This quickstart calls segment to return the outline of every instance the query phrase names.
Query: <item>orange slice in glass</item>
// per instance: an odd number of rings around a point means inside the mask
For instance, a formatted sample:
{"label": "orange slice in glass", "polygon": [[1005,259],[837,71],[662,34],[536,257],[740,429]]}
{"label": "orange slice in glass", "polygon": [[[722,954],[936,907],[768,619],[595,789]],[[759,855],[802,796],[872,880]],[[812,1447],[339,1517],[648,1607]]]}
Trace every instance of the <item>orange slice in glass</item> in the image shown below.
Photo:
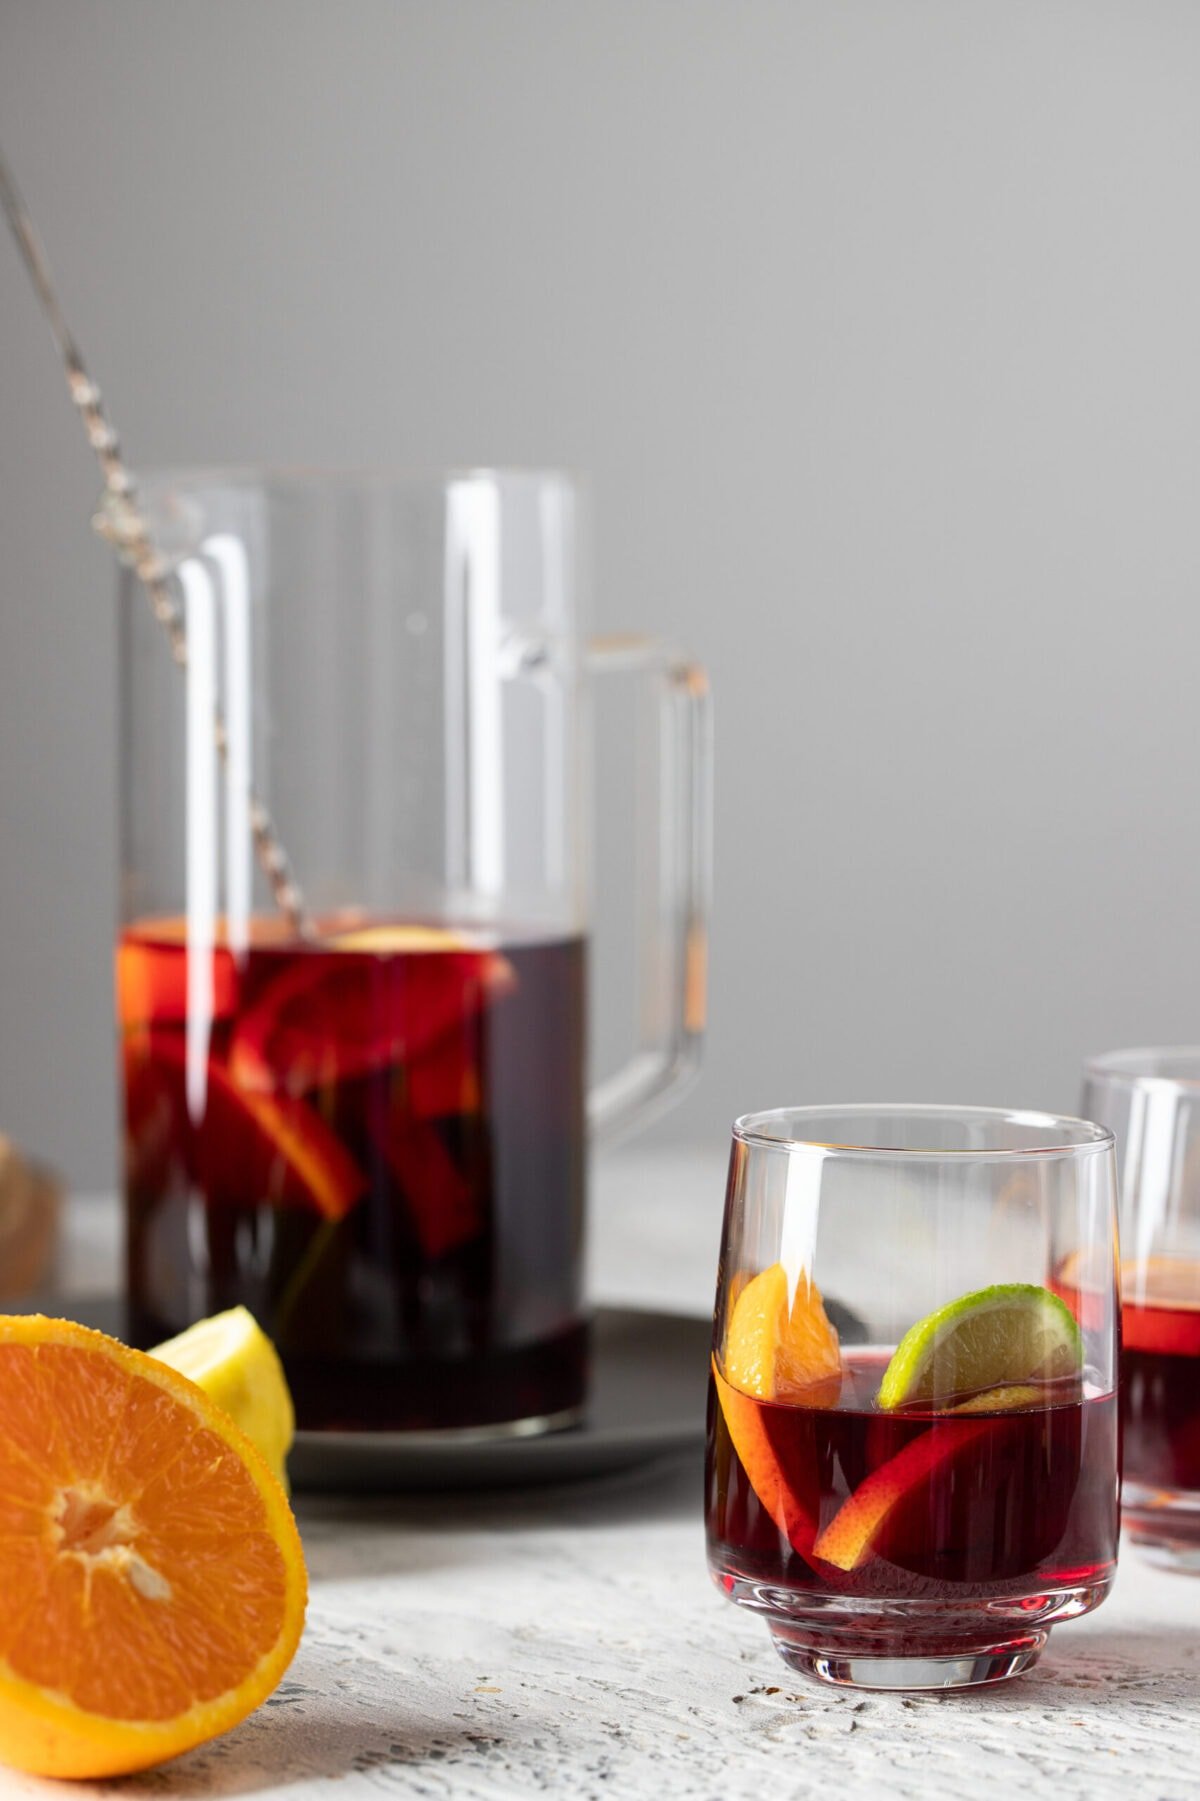
{"label": "orange slice in glass", "polygon": [[745,1393],[766,1400],[799,1400],[811,1405],[834,1405],[842,1378],[838,1336],[826,1315],[820,1292],[807,1276],[801,1276],[789,1310],[787,1276],[782,1264],[775,1263],[746,1282],[736,1297],[727,1329],[723,1358],[724,1372],[728,1382]]}
{"label": "orange slice in glass", "polygon": [[995,1429],[993,1418],[975,1418],[947,1435],[931,1429],[921,1434],[864,1480],[846,1500],[813,1543],[813,1556],[846,1572],[856,1570],[874,1554],[874,1542],[889,1516],[943,1463],[960,1454],[974,1440]]}
{"label": "orange slice in glass", "polygon": [[734,1387],[725,1379],[714,1357],[712,1367],[718,1400],[735,1452],[758,1499],[785,1538],[801,1556],[808,1556],[815,1538],[817,1521],[816,1471],[811,1472],[811,1482],[789,1482],[771,1439],[766,1411],[760,1402]]}
{"label": "orange slice in glass", "polygon": [[228,1730],[270,1694],[291,1661],[303,1627],[307,1582],[301,1545],[286,1498],[259,1453],[224,1411],[188,1380],[158,1361],[67,1321],[0,1317],[0,1759],[26,1771],[58,1777],[100,1778],[146,1768]]}
{"label": "orange slice in glass", "polygon": [[876,1539],[891,1514],[942,1466],[958,1456],[989,1431],[996,1431],[996,1416],[1045,1405],[1050,1391],[1045,1384],[1011,1384],[981,1392],[947,1410],[947,1417],[977,1416],[952,1431],[929,1429],[872,1472],[846,1500],[813,1545],[814,1556],[847,1572],[859,1568],[874,1554]]}
{"label": "orange slice in glass", "polygon": [[778,1262],[748,1280],[737,1295],[729,1317],[721,1367],[713,1361],[715,1385],[730,1439],[760,1502],[798,1553],[808,1555],[816,1529],[815,1493],[811,1498],[786,1472],[771,1439],[769,1412],[762,1402],[785,1402],[816,1407],[834,1405],[841,1389],[841,1368],[837,1334],[827,1318],[819,1290],[807,1277],[801,1278],[789,1310],[787,1274]]}

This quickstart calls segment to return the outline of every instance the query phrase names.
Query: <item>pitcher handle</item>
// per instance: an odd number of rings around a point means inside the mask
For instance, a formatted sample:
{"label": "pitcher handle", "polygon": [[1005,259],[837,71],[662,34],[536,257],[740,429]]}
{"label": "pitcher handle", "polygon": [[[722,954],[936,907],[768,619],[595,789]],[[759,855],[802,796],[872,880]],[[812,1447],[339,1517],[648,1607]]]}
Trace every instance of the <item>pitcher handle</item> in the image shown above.
{"label": "pitcher handle", "polygon": [[711,703],[707,672],[657,639],[625,634],[592,639],[587,647],[586,664],[590,674],[635,674],[657,686],[660,772],[657,820],[657,882],[648,884],[643,866],[639,871],[638,942],[640,1042],[624,1065],[591,1089],[587,1106],[593,1141],[611,1141],[663,1111],[697,1073],[706,1022],[711,803]]}

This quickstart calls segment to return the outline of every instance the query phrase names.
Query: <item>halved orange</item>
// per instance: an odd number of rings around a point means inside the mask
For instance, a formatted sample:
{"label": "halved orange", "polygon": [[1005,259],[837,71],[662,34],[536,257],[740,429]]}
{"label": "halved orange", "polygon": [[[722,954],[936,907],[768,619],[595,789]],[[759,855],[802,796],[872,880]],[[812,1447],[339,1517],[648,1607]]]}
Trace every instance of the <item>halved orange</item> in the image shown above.
{"label": "halved orange", "polygon": [[256,1449],[224,1411],[187,1379],[154,1359],[73,1323],[34,1316],[0,1317],[0,1758],[37,1775],[96,1778],[145,1769],[236,1725],[274,1689],[294,1655],[303,1626],[307,1581],[300,1541],[285,1494]]}

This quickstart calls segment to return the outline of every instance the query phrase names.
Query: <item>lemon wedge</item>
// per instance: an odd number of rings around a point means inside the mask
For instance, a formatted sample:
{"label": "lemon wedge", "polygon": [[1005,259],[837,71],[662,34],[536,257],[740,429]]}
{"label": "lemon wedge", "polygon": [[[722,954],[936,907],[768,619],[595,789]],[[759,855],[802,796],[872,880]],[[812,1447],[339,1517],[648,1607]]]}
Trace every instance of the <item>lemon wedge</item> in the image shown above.
{"label": "lemon wedge", "polygon": [[287,1490],[286,1457],[295,1435],[294,1407],[280,1359],[273,1345],[246,1307],[240,1306],[200,1321],[177,1336],[155,1347],[149,1354],[190,1379],[230,1415],[261,1452],[271,1470]]}

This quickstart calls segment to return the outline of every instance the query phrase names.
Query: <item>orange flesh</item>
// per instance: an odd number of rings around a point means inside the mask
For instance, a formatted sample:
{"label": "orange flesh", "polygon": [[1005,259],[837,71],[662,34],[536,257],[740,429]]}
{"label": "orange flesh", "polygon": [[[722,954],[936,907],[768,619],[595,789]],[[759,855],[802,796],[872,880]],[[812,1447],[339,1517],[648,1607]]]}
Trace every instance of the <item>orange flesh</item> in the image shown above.
{"label": "orange flesh", "polygon": [[102,1336],[56,1320],[0,1318],[0,1702],[0,1756],[24,1768],[60,1775],[108,1774],[154,1762],[231,1725],[274,1688],[298,1641],[304,1606],[303,1557],[283,1492],[235,1425],[184,1378]]}
{"label": "orange flesh", "polygon": [[737,1296],[728,1324],[723,1360],[726,1379],[742,1392],[767,1400],[798,1400],[810,1405],[832,1405],[840,1389],[841,1364],[837,1334],[827,1318],[820,1291],[807,1275],[800,1276],[789,1312],[787,1275],[781,1263],[775,1263],[749,1280]]}

